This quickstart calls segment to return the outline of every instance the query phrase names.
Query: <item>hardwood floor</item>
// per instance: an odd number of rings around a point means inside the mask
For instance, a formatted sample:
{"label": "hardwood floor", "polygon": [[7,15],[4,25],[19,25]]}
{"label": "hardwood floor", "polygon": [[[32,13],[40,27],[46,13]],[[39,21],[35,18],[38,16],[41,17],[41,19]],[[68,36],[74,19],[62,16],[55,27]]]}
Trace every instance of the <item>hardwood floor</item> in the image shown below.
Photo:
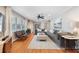
{"label": "hardwood floor", "polygon": [[[32,33],[27,36],[20,38],[22,39],[17,40],[13,43],[11,45],[5,46],[5,48],[9,48],[9,50],[6,49],[5,53],[63,53],[68,52],[66,53],[72,52],[74,51],[68,51],[70,50],[67,51],[63,49],[64,50],[58,49],[29,49],[27,48],[29,45],[34,36],[34,34]],[[10,42],[9,41],[9,43],[10,43]]]}
{"label": "hardwood floor", "polygon": [[64,53],[64,50],[60,50],[52,49],[28,49],[24,52],[29,53]]}
{"label": "hardwood floor", "polygon": [[34,34],[33,36],[33,33],[29,34],[29,35],[22,38],[16,41],[12,44],[11,52],[15,53],[13,52],[18,53],[19,51],[19,53],[23,52],[23,54],[26,50],[30,42],[33,38]]}

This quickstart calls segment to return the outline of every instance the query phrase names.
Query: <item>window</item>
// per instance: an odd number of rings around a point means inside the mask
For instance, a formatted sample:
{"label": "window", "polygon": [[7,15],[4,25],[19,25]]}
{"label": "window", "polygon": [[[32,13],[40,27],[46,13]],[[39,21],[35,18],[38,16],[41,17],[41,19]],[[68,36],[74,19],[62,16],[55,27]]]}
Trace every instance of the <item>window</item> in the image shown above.
{"label": "window", "polygon": [[11,22],[12,26],[11,25],[12,28],[12,32],[16,32],[17,31],[16,27],[17,23],[17,17],[13,17],[12,20],[12,24]]}
{"label": "window", "polygon": [[2,13],[0,13],[0,35],[1,37],[4,33],[4,17]]}

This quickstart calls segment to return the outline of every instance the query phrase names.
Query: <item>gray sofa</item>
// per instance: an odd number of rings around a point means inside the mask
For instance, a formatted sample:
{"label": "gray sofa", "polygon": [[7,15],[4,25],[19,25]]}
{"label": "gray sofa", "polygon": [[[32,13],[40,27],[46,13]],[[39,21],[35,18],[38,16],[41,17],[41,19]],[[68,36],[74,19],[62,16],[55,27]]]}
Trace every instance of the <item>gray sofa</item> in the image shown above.
{"label": "gray sofa", "polygon": [[58,35],[50,32],[45,32],[46,36],[47,34],[49,38],[59,46],[60,46],[60,40],[58,39]]}

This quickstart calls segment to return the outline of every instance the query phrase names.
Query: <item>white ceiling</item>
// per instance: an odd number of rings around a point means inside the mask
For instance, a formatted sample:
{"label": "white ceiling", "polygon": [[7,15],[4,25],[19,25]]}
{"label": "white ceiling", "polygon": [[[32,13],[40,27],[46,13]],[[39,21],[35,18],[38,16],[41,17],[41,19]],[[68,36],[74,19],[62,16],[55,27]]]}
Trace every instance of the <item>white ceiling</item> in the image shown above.
{"label": "white ceiling", "polygon": [[71,8],[73,7],[71,6],[14,6],[11,8],[20,14],[25,17],[36,21],[37,20],[37,16],[38,14],[42,14],[46,17],[44,18],[47,19],[57,17],[62,15],[66,12]]}

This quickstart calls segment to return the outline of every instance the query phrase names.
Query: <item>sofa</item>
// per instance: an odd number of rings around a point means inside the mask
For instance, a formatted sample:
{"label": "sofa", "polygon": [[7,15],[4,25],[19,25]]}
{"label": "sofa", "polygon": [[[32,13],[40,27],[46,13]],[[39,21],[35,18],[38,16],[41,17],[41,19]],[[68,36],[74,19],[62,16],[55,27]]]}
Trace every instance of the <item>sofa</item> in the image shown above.
{"label": "sofa", "polygon": [[58,35],[50,32],[49,31],[45,32],[46,36],[47,34],[49,38],[59,46],[60,46],[60,40],[58,39]]}

